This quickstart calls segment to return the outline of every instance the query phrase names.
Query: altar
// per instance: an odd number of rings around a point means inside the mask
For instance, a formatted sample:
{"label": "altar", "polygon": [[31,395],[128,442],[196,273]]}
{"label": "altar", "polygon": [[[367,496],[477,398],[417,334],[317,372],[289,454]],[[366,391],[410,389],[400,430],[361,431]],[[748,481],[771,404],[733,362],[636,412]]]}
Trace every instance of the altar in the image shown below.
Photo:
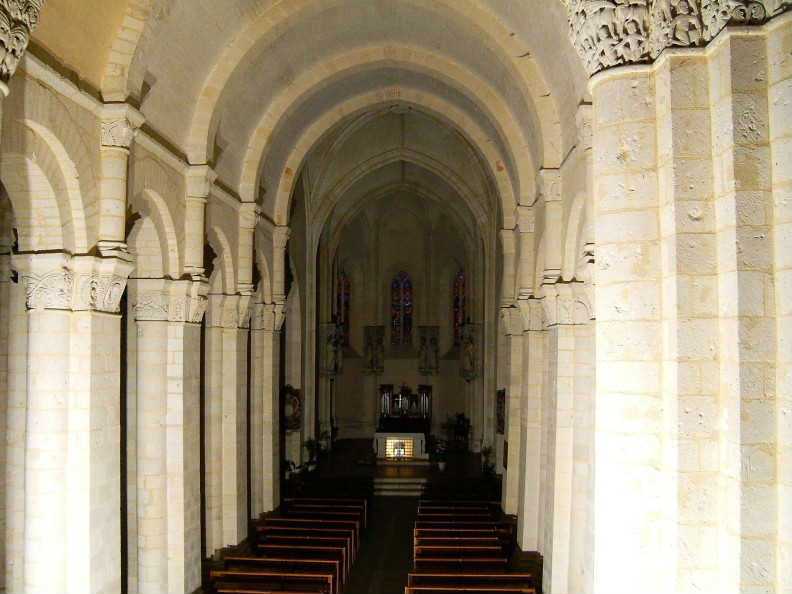
{"label": "altar", "polygon": [[420,385],[416,394],[404,384],[397,391],[392,384],[380,385],[380,417],[374,440],[374,449],[378,459],[397,460],[427,460],[429,456],[427,443],[431,430],[431,407],[432,390],[431,386]]}

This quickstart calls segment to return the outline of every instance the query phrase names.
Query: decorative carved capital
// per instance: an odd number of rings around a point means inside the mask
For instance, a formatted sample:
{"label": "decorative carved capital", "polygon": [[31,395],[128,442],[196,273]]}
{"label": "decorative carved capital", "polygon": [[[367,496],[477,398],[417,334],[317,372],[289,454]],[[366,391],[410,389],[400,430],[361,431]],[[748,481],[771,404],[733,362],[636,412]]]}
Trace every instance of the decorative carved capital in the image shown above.
{"label": "decorative carved capital", "polygon": [[547,326],[584,324],[589,322],[592,318],[591,308],[585,283],[576,282],[574,283],[558,283],[550,285],[543,285],[541,292]]}
{"label": "decorative carved capital", "polygon": [[543,330],[545,323],[545,319],[543,306],[541,300],[531,298],[529,299],[522,299],[518,301],[518,305],[522,319],[523,326],[526,331],[539,331]]}
{"label": "decorative carved capital", "polygon": [[668,47],[697,47],[707,45],[727,24],[757,25],[792,8],[792,0],[568,0],[567,5],[571,40],[590,75],[609,68],[625,65],[652,62]]}
{"label": "decorative carved capital", "polygon": [[276,332],[280,331],[285,320],[285,308],[283,304],[271,304],[257,303],[252,306],[251,321],[251,330],[258,331]]}
{"label": "decorative carved capital", "polygon": [[505,330],[505,334],[509,336],[521,336],[525,330],[523,317],[519,308],[517,307],[502,307],[500,311]]}
{"label": "decorative carved capital", "polygon": [[290,231],[289,227],[283,226],[278,226],[273,229],[272,235],[273,237],[273,244],[275,248],[281,249],[285,249],[289,239],[290,235]]}
{"label": "decorative carved capital", "polygon": [[208,283],[204,280],[181,280],[175,281],[168,279],[136,279],[130,281],[131,307],[134,316],[137,321],[161,321],[195,323],[200,323],[206,311],[207,301]]}
{"label": "decorative carved capital", "polygon": [[138,130],[145,120],[144,116],[136,109],[127,103],[110,103],[103,105],[100,113],[101,123],[101,146],[107,148],[114,148],[129,149]]}
{"label": "decorative carved capital", "polygon": [[27,48],[31,34],[38,24],[40,13],[44,4],[44,0],[0,0],[0,81],[7,83],[14,74],[23,55]]}
{"label": "decorative carved capital", "polygon": [[129,260],[120,257],[100,258],[89,256],[80,256],[72,257],[66,254],[56,253],[52,254],[13,255],[13,267],[19,271],[26,290],[27,309],[51,309],[81,311],[96,311],[110,313],[117,313],[122,295],[126,286],[127,278],[133,267]]}

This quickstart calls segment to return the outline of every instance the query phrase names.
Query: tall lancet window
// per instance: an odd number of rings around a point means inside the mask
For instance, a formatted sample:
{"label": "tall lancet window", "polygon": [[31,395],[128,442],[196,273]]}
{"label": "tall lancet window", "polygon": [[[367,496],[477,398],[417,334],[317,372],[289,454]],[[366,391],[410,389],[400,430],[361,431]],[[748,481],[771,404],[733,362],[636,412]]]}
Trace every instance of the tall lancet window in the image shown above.
{"label": "tall lancet window", "polygon": [[351,281],[345,272],[341,271],[338,277],[336,300],[336,320],[341,329],[343,346],[349,346],[350,336],[350,314],[351,292]]}
{"label": "tall lancet window", "polygon": [[407,345],[411,343],[414,304],[412,283],[408,273],[401,272],[393,278],[391,285],[391,340],[393,345]]}
{"label": "tall lancet window", "polygon": [[466,282],[464,270],[460,270],[455,277],[452,290],[453,299],[452,304],[453,331],[454,341],[454,345],[459,345],[461,341],[462,326],[464,325],[466,317]]}

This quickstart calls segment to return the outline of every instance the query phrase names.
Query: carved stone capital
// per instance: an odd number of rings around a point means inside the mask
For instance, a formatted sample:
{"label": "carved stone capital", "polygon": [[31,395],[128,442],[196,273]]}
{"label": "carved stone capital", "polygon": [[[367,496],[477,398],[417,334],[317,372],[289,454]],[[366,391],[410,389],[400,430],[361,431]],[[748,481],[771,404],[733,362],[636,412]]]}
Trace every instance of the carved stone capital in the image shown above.
{"label": "carved stone capital", "polygon": [[523,321],[523,317],[519,308],[515,307],[502,307],[500,311],[501,318],[503,322],[506,336],[521,336],[525,330]]}
{"label": "carved stone capital", "polygon": [[117,313],[122,295],[126,286],[128,276],[133,268],[133,264],[127,259],[119,257],[101,258],[90,256],[78,256],[74,257],[61,253],[50,254],[22,254],[13,256],[13,266],[20,274],[26,290],[27,309],[50,309],[80,311],[95,311],[109,313]]}
{"label": "carved stone capital", "polygon": [[559,325],[576,325],[588,323],[593,317],[589,297],[589,292],[584,283],[576,282],[572,283],[559,283],[542,286],[541,293],[547,327]]}
{"label": "carved stone capital", "polygon": [[207,301],[208,283],[204,280],[181,280],[175,281],[168,279],[135,279],[130,281],[130,301],[132,313],[137,321],[161,321],[195,323],[200,323],[206,311]]}
{"label": "carved stone capital", "polygon": [[280,249],[285,249],[289,239],[290,235],[290,231],[289,227],[283,226],[277,226],[272,230],[273,243],[274,247]]}
{"label": "carved stone capital", "polygon": [[251,319],[251,329],[255,331],[276,332],[280,331],[285,320],[285,308],[283,304],[273,304],[257,303],[252,306]]}
{"label": "carved stone capital", "polygon": [[138,130],[145,120],[144,116],[136,109],[127,103],[109,103],[102,106],[100,114],[101,122],[101,146],[105,148],[112,148],[129,149]]}
{"label": "carved stone capital", "polygon": [[36,28],[45,0],[0,0],[0,81],[5,86],[14,74],[23,55],[27,48],[32,31]]}
{"label": "carved stone capital", "polygon": [[606,69],[626,65],[652,62],[668,47],[698,47],[706,45],[728,24],[758,25],[792,8],[792,0],[568,0],[567,6],[571,40],[590,75]]}

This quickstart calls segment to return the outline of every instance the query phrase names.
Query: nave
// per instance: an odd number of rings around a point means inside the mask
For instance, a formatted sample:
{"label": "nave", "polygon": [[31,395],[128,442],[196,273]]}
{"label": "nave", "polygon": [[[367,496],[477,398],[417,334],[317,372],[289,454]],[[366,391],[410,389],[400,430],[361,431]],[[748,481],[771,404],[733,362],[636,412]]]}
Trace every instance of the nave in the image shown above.
{"label": "nave", "polygon": [[[541,594],[541,563],[536,557],[521,554],[516,545],[514,519],[504,515],[499,502],[491,500],[500,485],[472,470],[481,465],[477,455],[458,456],[444,473],[408,465],[391,472],[389,468],[358,469],[347,462],[352,450],[341,451],[330,464],[330,473],[296,488],[297,494],[286,494],[279,509],[254,521],[249,544],[224,551],[209,567],[210,594],[253,594],[277,592],[312,594],[440,594],[464,593]],[[375,496],[371,475],[390,476],[429,476],[421,497]],[[341,469],[351,474],[331,476]]]}

